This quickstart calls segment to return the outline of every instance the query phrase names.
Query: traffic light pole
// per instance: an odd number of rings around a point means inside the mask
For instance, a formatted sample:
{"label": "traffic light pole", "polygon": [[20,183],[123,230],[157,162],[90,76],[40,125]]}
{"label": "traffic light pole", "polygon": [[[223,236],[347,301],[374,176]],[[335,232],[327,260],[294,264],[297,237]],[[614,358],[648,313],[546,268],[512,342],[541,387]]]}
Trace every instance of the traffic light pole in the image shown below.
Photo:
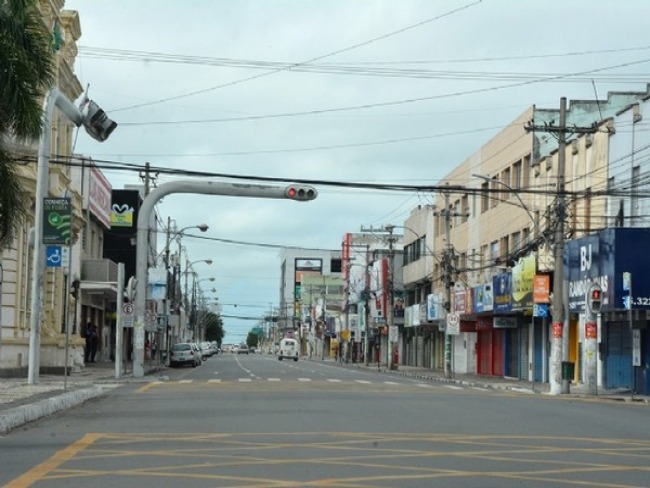
{"label": "traffic light pole", "polygon": [[597,343],[598,331],[597,317],[601,307],[602,288],[597,284],[593,284],[587,289],[585,300],[585,367],[584,365],[586,393],[592,395],[597,395],[597,375],[598,345]]}
{"label": "traffic light pole", "polygon": [[148,253],[149,245],[148,240],[150,220],[155,204],[166,195],[177,193],[204,194],[272,199],[289,199],[297,201],[306,201],[315,199],[318,195],[315,188],[305,185],[275,186],[266,185],[227,183],[208,181],[179,181],[163,184],[152,191],[144,198],[138,217],[137,228],[136,261],[136,290],[134,308],[133,343],[133,377],[144,377],[144,365],[145,311],[147,288],[147,278],[149,257]]}

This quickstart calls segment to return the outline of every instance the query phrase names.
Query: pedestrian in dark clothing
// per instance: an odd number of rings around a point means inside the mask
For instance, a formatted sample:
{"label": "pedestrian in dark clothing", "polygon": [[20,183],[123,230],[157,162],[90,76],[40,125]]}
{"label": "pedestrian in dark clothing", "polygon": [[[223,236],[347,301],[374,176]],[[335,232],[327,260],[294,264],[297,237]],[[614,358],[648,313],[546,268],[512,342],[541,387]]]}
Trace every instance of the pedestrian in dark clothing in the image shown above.
{"label": "pedestrian in dark clothing", "polygon": [[93,326],[92,329],[90,347],[90,362],[95,362],[95,359],[98,348],[99,343],[99,339],[97,326]]}
{"label": "pedestrian in dark clothing", "polygon": [[91,360],[91,349],[92,339],[93,327],[91,322],[89,321],[86,325],[84,329],[85,346],[84,353],[84,362],[87,363]]}

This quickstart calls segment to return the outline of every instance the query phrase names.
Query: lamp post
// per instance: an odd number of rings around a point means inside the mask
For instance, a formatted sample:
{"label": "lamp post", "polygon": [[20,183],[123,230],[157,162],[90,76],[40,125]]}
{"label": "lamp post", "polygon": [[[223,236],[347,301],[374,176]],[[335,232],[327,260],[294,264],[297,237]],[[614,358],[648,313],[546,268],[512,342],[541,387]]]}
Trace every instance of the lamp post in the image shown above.
{"label": "lamp post", "polygon": [[[193,265],[199,263],[204,263],[210,265],[213,263],[213,259],[206,259],[193,261],[186,260],[185,279],[185,293],[183,301],[184,305],[186,305],[185,309],[192,325],[192,330],[195,341],[196,339],[195,308],[196,278],[197,273],[191,269]],[[192,289],[191,297],[189,288],[188,279],[189,274],[193,274]]]}
{"label": "lamp post", "polygon": [[83,125],[90,136],[101,142],[105,141],[117,126],[96,103],[90,100],[84,100],[80,107],[76,106],[56,88],[51,88],[45,98],[43,108],[43,125],[39,143],[37,167],[35,202],[34,235],[34,245],[32,279],[30,334],[28,368],[28,385],[37,384],[39,380],[40,356],[40,328],[45,268],[45,251],[43,241],[44,209],[44,199],[49,195],[49,162],[51,149],[52,119],[55,107],[59,108],[77,127]]}
{"label": "lamp post", "polygon": [[[171,219],[169,216],[168,218],[166,233],[166,244],[161,254],[164,255],[164,265],[167,282],[169,284],[169,258],[171,241],[178,238],[180,247],[180,241],[183,236],[184,231],[189,229],[196,228],[202,232],[206,232],[210,226],[204,223],[198,225],[188,226],[184,227],[177,231],[171,232]],[[166,352],[166,358],[170,357],[171,340],[170,327],[170,310],[169,301],[175,296],[176,290],[176,283],[174,278],[174,290],[170,292],[169,286],[167,287],[164,305],[165,327],[165,334],[166,336],[164,341]]]}

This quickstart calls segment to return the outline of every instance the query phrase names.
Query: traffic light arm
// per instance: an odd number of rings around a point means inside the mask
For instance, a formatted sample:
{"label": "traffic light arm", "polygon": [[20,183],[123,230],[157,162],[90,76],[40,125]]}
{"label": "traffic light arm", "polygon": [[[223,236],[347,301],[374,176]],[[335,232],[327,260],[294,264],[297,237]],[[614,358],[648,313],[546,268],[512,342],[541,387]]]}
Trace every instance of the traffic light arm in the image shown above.
{"label": "traffic light arm", "polygon": [[317,196],[316,188],[306,185],[273,186],[267,185],[228,183],[220,182],[179,181],[163,184],[151,191],[145,198],[139,211],[137,227],[136,266],[136,280],[134,310],[133,377],[144,377],[144,321],[148,260],[147,252],[149,248],[148,243],[149,225],[155,204],[167,195],[177,193],[204,194],[271,199],[290,199],[298,201],[314,200]]}

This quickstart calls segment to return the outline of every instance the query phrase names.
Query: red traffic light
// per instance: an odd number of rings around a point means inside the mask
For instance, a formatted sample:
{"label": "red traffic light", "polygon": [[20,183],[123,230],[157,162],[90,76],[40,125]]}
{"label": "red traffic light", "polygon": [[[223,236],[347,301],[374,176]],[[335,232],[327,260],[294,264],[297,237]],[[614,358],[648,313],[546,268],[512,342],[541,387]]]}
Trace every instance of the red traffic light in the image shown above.
{"label": "red traffic light", "polygon": [[318,194],[315,188],[307,185],[293,185],[285,188],[285,194],[286,198],[298,201],[305,201],[314,200]]}
{"label": "red traffic light", "polygon": [[591,296],[592,300],[601,300],[602,290],[598,288],[596,288],[591,290]]}

